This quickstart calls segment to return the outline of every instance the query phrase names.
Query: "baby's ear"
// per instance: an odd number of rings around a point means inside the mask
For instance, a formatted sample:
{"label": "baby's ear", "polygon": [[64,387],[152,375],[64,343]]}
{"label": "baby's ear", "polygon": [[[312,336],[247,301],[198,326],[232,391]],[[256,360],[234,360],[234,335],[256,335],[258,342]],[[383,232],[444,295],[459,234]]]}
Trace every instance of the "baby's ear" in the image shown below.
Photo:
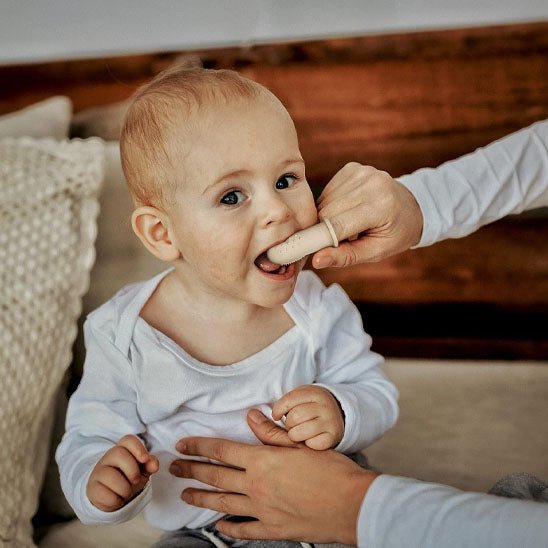
{"label": "baby's ear", "polygon": [[150,206],[140,206],[133,212],[131,220],[133,230],[146,248],[154,255],[161,260],[168,262],[172,262],[180,258],[181,254],[179,250],[171,238],[169,227],[169,220],[166,214],[158,209]]}

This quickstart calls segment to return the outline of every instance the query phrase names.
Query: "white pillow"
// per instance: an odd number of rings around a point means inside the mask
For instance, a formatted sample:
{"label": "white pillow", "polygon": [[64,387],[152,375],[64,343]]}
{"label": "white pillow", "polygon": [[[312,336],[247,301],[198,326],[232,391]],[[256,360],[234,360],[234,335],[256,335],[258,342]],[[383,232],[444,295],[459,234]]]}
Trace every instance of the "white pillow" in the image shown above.
{"label": "white pillow", "polygon": [[23,109],[0,117],[0,138],[7,137],[21,137],[28,136],[37,138],[46,137],[51,137],[59,140],[67,138],[70,125],[72,112],[72,105],[69,98],[62,96],[56,96],[35,104]]}
{"label": "white pillow", "polygon": [[6,546],[33,546],[31,519],[36,510],[45,462],[35,462],[44,441],[41,431],[51,409],[51,404],[71,359],[71,347],[76,334],[76,321],[81,311],[81,298],[89,284],[89,271],[93,263],[99,188],[103,177],[104,150],[101,140],[58,142],[48,139],[0,139],[0,308],[0,377],[2,381],[0,404],[0,536]]}

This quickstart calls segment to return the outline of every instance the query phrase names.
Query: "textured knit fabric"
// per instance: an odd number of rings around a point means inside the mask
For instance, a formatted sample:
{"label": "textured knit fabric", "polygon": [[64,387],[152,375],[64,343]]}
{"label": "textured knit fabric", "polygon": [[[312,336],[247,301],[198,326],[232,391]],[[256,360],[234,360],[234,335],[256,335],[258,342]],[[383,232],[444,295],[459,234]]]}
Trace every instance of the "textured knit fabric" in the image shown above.
{"label": "textured knit fabric", "polygon": [[52,139],[0,139],[0,301],[0,371],[2,382],[0,401],[0,544],[12,548],[33,546],[31,519],[37,509],[39,490],[45,468],[54,396],[71,361],[71,347],[77,331],[76,323],[81,307],[81,298],[87,287],[94,256],[93,243],[96,231],[97,197],[103,174],[103,147],[100,141],[57,142]]}
{"label": "textured knit fabric", "polygon": [[[364,548],[527,548],[548,547],[548,506],[540,503],[472,493],[466,493],[452,488],[411,479],[382,475],[374,481],[363,502],[357,525],[358,546]],[[509,213],[516,213],[532,207],[548,206],[548,121],[544,121],[509,136],[471,154],[445,164],[434,170],[420,170],[400,180],[415,194],[423,213],[425,229],[420,245],[426,245],[440,239],[460,236]],[[540,426],[545,424],[540,416]]]}
{"label": "textured knit fabric", "polygon": [[[179,496],[184,488],[202,484],[172,476],[168,471],[170,463],[181,456],[174,449],[180,437],[193,435],[225,437],[248,443],[258,443],[245,421],[246,412],[254,406],[269,414],[271,405],[284,394],[300,385],[316,383],[329,389],[341,404],[345,417],[345,433],[337,449],[346,453],[355,453],[373,442],[394,424],[397,416],[396,389],[386,378],[382,370],[383,358],[370,351],[371,338],[363,332],[359,312],[336,284],[326,289],[316,275],[308,271],[299,275],[294,294],[284,306],[295,325],[265,349],[237,363],[224,366],[213,366],[199,362],[162,333],[154,329],[139,316],[140,310],[166,273],[123,290],[89,317],[85,326],[87,353],[82,382],[70,401],[65,436],[57,452],[64,492],[80,519],[87,523],[113,523],[128,520],[146,506],[147,521],[159,529],[199,528],[220,518],[221,514],[185,504]],[[99,458],[125,434],[142,435],[153,454],[159,458],[160,470],[140,496],[116,512],[101,512],[90,503],[85,493],[88,477]]]}

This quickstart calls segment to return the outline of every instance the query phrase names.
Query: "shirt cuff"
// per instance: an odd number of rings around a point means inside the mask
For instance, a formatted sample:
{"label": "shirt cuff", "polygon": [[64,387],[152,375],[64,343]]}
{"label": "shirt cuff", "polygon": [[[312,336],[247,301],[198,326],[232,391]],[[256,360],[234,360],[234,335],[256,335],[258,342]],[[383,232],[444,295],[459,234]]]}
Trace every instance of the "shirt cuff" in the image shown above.
{"label": "shirt cuff", "polygon": [[101,510],[92,504],[88,497],[84,494],[82,502],[82,507],[85,514],[85,519],[80,518],[83,523],[90,524],[117,524],[125,522],[131,519],[141,512],[150,501],[152,496],[151,483],[149,480],[142,492],[129,502],[118,510],[111,512],[106,512]]}
{"label": "shirt cuff", "polygon": [[[316,382],[315,386],[319,386],[329,391],[338,402],[344,414],[344,431],[342,439],[334,449],[339,452],[345,454],[352,454],[363,450],[381,436],[374,434],[382,427],[378,424],[379,412],[375,406],[376,402],[370,403],[362,399],[357,403],[356,396],[351,392],[346,391],[339,385],[327,385]],[[367,417],[367,420],[363,421],[363,417]],[[355,413],[357,408],[360,413]]]}
{"label": "shirt cuff", "polygon": [[420,175],[427,170],[427,168],[416,171],[412,174],[400,177],[396,180],[407,188],[411,192],[418,204],[422,214],[423,220],[423,227],[420,242],[410,249],[413,249],[429,246],[439,240],[442,229],[442,225],[436,203]]}

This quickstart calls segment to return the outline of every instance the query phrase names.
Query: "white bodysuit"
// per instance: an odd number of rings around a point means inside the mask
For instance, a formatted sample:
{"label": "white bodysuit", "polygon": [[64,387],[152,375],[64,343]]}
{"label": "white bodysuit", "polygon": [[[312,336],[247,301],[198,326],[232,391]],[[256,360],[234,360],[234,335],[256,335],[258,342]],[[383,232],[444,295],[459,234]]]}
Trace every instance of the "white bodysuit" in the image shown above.
{"label": "white bodysuit", "polygon": [[[383,358],[370,350],[371,339],[363,330],[359,312],[338,285],[325,287],[314,273],[306,271],[299,275],[294,294],[284,306],[295,325],[265,349],[237,363],[224,366],[213,366],[197,361],[172,340],[145,322],[138,314],[166,272],[150,280],[127,287],[89,316],[84,327],[87,351],[82,381],[70,400],[65,435],[56,453],[64,493],[80,519],[87,524],[116,523],[130,519],[144,508],[147,519],[155,527],[166,530],[201,527],[221,517],[217,512],[188,505],[179,498],[185,487],[202,485],[198,481],[176,478],[168,472],[170,463],[181,456],[174,448],[178,440],[186,436],[223,437],[249,443],[259,443],[246,424],[246,413],[251,407],[260,408],[269,416],[272,404],[287,392],[301,385],[316,383],[329,389],[340,403],[345,415],[345,435],[336,449],[353,454],[369,445],[393,425],[397,417],[397,390],[382,372]],[[85,494],[88,478],[97,461],[125,434],[139,435],[145,440],[150,452],[159,458],[160,468],[141,494],[116,512],[103,512],[92,505]]]}
{"label": "white bodysuit", "polygon": [[[381,475],[372,484],[362,505],[357,524],[358,547],[364,548],[548,548],[548,504],[459,491],[450,487],[422,482],[413,479]],[[470,154],[434,169],[422,169],[399,179],[415,196],[423,213],[424,227],[420,247],[448,238],[455,238],[471,233],[481,226],[509,214],[548,205],[548,121],[543,121],[493,143]],[[538,428],[546,428],[546,415],[538,417]]]}

